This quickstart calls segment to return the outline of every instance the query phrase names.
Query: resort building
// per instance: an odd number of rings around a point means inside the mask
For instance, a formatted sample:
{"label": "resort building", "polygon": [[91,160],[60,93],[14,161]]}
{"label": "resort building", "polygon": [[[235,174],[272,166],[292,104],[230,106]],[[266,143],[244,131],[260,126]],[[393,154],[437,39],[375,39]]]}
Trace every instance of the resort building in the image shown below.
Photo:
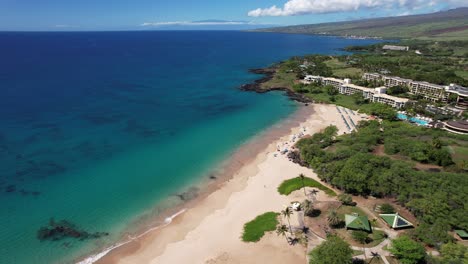
{"label": "resort building", "polygon": [[388,50],[401,51],[409,51],[409,46],[405,46],[389,45],[385,45],[381,48],[384,50]]}
{"label": "resort building", "polygon": [[344,80],[333,78],[329,78],[327,77],[323,78],[319,76],[308,75],[304,78],[303,83],[308,83],[321,81],[323,85],[330,85],[334,87],[338,90],[340,94],[351,95],[357,93],[361,94],[363,97],[371,102],[381,103],[389,105],[396,108],[402,108],[409,100],[405,98],[401,98],[385,94],[387,87],[369,88],[356,85],[352,84],[350,79],[344,79]]}
{"label": "resort building", "polygon": [[323,77],[322,81],[324,85],[330,85],[336,88],[337,89],[339,89],[340,86],[346,82],[346,81],[350,83],[350,80],[348,79],[344,79],[344,80],[328,77],[324,78]]}
{"label": "resort building", "polygon": [[306,75],[304,78],[303,83],[309,84],[313,82],[321,82],[323,78],[320,76],[310,75]]}
{"label": "resort building", "polygon": [[410,86],[410,85],[412,81],[411,79],[407,79],[393,76],[383,76],[382,79],[383,80],[386,87],[403,86]]}
{"label": "resort building", "polygon": [[444,123],[444,129],[450,132],[458,134],[468,134],[468,121],[464,120],[459,120],[457,121],[449,121]]}
{"label": "resort building", "polygon": [[401,108],[406,105],[406,104],[409,100],[409,99],[392,96],[383,93],[381,94],[375,94],[373,97],[372,102],[381,103],[389,105],[395,108]]}
{"label": "resort building", "polygon": [[345,218],[346,229],[359,230],[370,232],[372,231],[370,223],[367,216],[360,216],[357,214],[353,214],[351,215],[347,214],[346,213]]}
{"label": "resort building", "polygon": [[411,81],[409,86],[411,95],[412,94],[418,95],[422,95],[425,99],[435,102],[438,101],[447,102],[448,97],[448,93],[446,91],[444,86],[433,84],[427,82],[423,82]]}
{"label": "resort building", "polygon": [[446,92],[457,95],[457,100],[456,107],[463,109],[468,109],[468,88],[464,87],[454,84],[449,84],[451,85],[445,87]]}
{"label": "resort building", "polygon": [[368,81],[379,81],[383,80],[382,75],[377,73],[363,73],[365,74],[361,77],[364,79]]}
{"label": "resort building", "polygon": [[380,216],[391,228],[396,229],[404,228],[413,227],[413,224],[401,216],[397,213],[393,214],[380,214]]}
{"label": "resort building", "polygon": [[370,81],[383,81],[386,87],[403,86],[409,88],[409,93],[416,95],[421,95],[427,100],[434,102],[447,102],[449,98],[450,94],[457,94],[457,106],[463,109],[468,109],[468,88],[463,87],[455,84],[450,84],[449,86],[445,86],[429,83],[428,82],[414,81],[410,79],[407,79],[394,76],[387,76],[377,73],[365,73],[361,78]]}

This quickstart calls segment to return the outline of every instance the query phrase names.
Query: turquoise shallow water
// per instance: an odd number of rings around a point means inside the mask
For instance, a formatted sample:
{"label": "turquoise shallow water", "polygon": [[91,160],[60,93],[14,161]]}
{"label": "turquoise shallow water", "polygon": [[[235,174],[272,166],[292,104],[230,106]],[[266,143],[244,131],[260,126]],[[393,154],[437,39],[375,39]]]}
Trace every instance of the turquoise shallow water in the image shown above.
{"label": "turquoise shallow water", "polygon": [[[211,170],[243,143],[293,113],[298,106],[280,93],[258,94],[239,91],[237,87],[260,77],[246,72],[250,68],[265,66],[293,55],[312,53],[335,53],[344,46],[372,42],[323,37],[236,32],[90,32],[86,33],[0,33],[0,119],[0,197],[2,204],[0,211],[0,263],[66,263],[112,243],[129,230],[129,226],[143,216],[156,216],[155,205],[162,201],[179,202],[175,194],[185,190],[190,184],[207,177]],[[37,230],[48,223],[51,216],[58,220],[65,219],[90,232],[105,231],[111,234],[107,237],[95,240],[68,240],[40,242],[36,237]]]}

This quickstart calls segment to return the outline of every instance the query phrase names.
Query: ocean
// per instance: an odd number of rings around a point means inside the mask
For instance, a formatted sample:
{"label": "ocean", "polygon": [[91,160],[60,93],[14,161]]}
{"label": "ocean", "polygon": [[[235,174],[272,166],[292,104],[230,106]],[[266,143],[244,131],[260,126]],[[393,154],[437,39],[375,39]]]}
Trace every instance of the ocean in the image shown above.
{"label": "ocean", "polygon": [[[70,263],[79,258],[111,245],[134,231],[135,224],[155,217],[164,209],[181,202],[179,193],[188,191],[193,184],[209,177],[215,168],[241,145],[294,113],[299,107],[280,92],[261,94],[239,91],[239,86],[261,77],[247,72],[252,68],[263,67],[292,56],[313,53],[331,54],[342,53],[339,49],[349,45],[374,43],[374,40],[352,40],[343,38],[230,31],[142,31],[138,32],[0,32],[0,167],[0,263]],[[38,237],[38,230],[49,225],[51,218],[55,221],[65,220],[74,224],[76,229],[90,233],[105,232],[110,234],[94,239],[69,238],[41,241]]]}

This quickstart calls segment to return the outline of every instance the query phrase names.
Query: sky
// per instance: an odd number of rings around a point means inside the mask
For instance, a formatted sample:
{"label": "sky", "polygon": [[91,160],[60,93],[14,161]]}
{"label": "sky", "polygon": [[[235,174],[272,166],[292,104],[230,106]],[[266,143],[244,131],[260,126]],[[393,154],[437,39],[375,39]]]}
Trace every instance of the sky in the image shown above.
{"label": "sky", "polygon": [[119,30],[171,29],[175,28],[186,29],[231,29],[318,23],[351,20],[366,18],[426,13],[434,12],[462,6],[468,6],[468,0],[254,0],[220,1],[216,0],[71,0],[0,0],[0,31],[30,31]]}

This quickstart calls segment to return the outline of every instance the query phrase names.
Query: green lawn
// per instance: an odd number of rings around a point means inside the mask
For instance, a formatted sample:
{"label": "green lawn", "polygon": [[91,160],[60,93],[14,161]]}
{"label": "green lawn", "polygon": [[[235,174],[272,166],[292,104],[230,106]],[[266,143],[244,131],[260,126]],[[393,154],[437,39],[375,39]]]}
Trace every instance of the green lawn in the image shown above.
{"label": "green lawn", "polygon": [[341,94],[335,96],[335,103],[330,100],[331,96],[326,93],[324,93],[314,94],[309,93],[305,95],[318,103],[323,103],[334,104],[354,110],[358,110],[358,109],[363,107],[356,104],[353,97],[345,95],[341,95]]}
{"label": "green lawn", "polygon": [[277,216],[280,214],[273,212],[268,212],[258,216],[253,220],[249,222],[244,225],[244,231],[242,235],[242,241],[247,242],[257,242],[264,236],[265,232],[271,231],[275,231],[277,224],[278,226],[278,221]]}
{"label": "green lawn", "polygon": [[369,236],[372,240],[373,241],[365,245],[368,247],[374,247],[376,246],[385,240],[385,232],[384,232],[380,230],[374,230]]}
{"label": "green lawn", "polygon": [[[300,177],[295,177],[297,178],[290,179],[283,182],[278,188],[278,192],[283,195],[288,195],[294,191],[298,190],[302,188],[303,188],[303,183]],[[332,190],[328,188],[320,183],[310,178],[305,177],[304,180],[304,185],[308,187],[312,187],[317,188],[325,192],[327,195],[332,196],[336,196],[336,193]]]}
{"label": "green lawn", "polygon": [[462,162],[468,160],[468,147],[466,146],[454,146],[454,145],[449,147],[449,150],[452,154],[453,161],[457,163]]}
{"label": "green lawn", "polygon": [[364,251],[360,250],[353,250],[353,256],[356,256],[364,254]]}
{"label": "green lawn", "polygon": [[265,89],[280,87],[282,87],[292,89],[292,84],[293,86],[295,79],[296,81],[296,74],[293,72],[288,72],[282,69],[278,69],[276,73],[272,79],[262,84],[262,88]]}
{"label": "green lawn", "polygon": [[468,71],[463,71],[459,70],[461,71],[457,71],[454,73],[460,77],[464,78],[464,79],[468,80]]}
{"label": "green lawn", "polygon": [[326,65],[332,69],[334,75],[339,78],[345,78],[353,76],[359,76],[363,74],[362,70],[358,68],[351,67],[344,62],[339,61],[339,60],[335,58],[324,62]]}

